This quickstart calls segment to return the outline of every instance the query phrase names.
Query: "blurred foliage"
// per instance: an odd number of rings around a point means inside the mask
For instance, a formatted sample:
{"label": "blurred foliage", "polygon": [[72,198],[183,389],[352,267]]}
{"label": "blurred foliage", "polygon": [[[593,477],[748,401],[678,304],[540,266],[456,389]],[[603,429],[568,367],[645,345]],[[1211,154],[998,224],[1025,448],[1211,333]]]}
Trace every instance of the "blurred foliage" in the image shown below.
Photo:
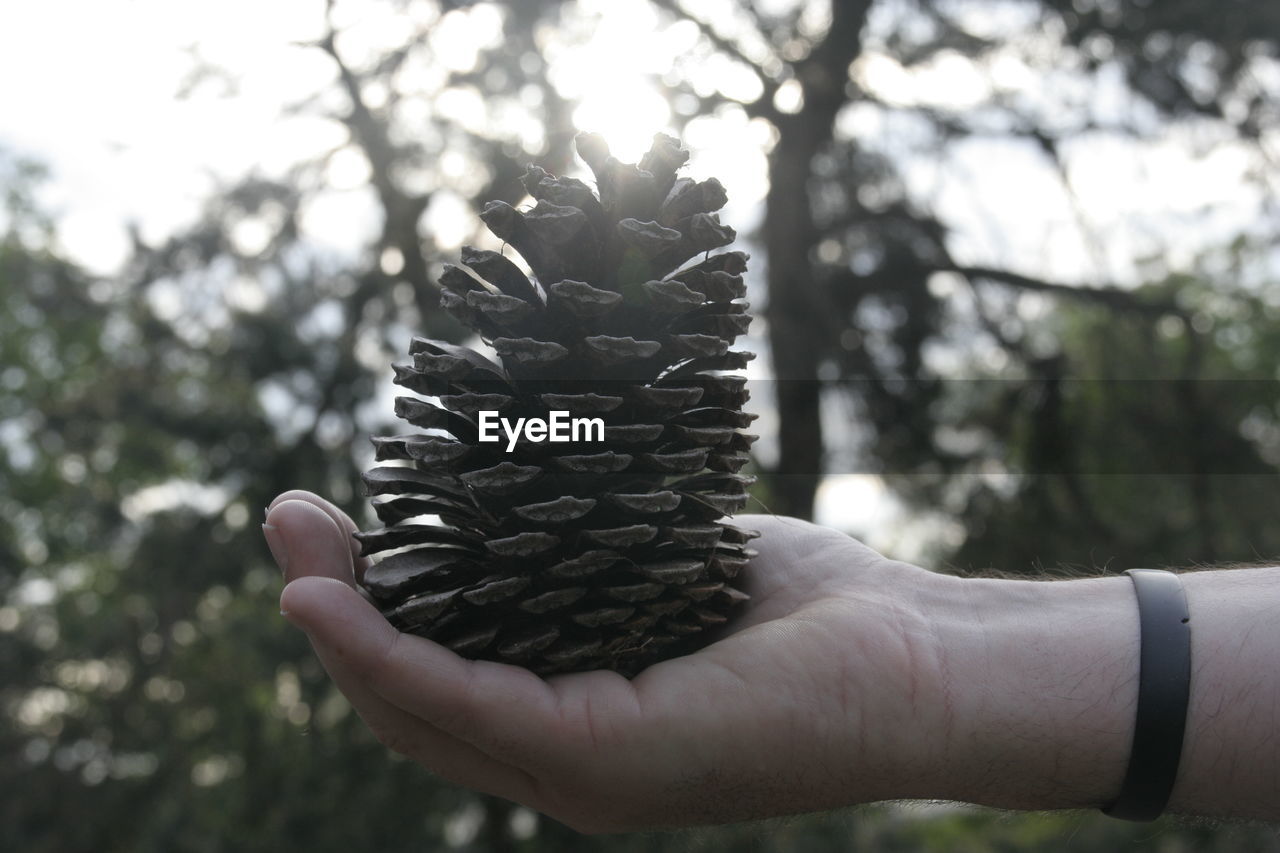
{"label": "blurred foliage", "polygon": [[[1272,366],[1280,362],[1280,306],[1276,281],[1255,290],[1232,285],[1238,274],[1231,264],[1221,280],[1182,274],[1132,292],[1157,311],[1121,314],[1100,306],[1058,307],[1038,324],[1046,354],[1006,367],[1004,379],[958,383],[948,394],[953,416],[935,426],[952,440],[985,447],[962,463],[953,451],[952,464],[979,483],[952,506],[965,529],[964,544],[949,559],[962,570],[996,565],[1006,571],[1041,572],[1061,564],[1092,571],[1113,562],[1115,568],[1271,561],[1280,556],[1280,533],[1271,510],[1280,500],[1280,388]],[[908,487],[937,492],[918,479]]]}
{"label": "blurred foliage", "polygon": [[[291,110],[337,123],[346,133],[341,147],[279,175],[252,174],[211,196],[200,220],[153,246],[138,237],[131,263],[116,277],[93,278],[59,255],[53,222],[34,199],[40,168],[0,157],[0,629],[0,848],[31,851],[402,850],[1094,850],[1264,850],[1278,846],[1268,830],[1176,823],[1137,828],[1090,814],[1001,815],[986,810],[897,805],[711,830],[584,839],[550,821],[442,783],[377,745],[277,613],[278,580],[257,528],[263,507],[277,492],[302,487],[328,494],[358,519],[368,515],[352,487],[370,457],[363,436],[391,428],[387,365],[417,331],[455,339],[460,332],[435,305],[434,275],[447,255],[421,224],[432,205],[459,202],[467,218],[489,198],[521,199],[516,180],[528,159],[556,172],[568,168],[571,107],[548,76],[547,33],[570,29],[572,3],[387,3],[376,7],[404,19],[399,41],[354,55],[346,46],[341,4],[331,4],[328,35],[300,48],[328,56],[334,80]],[[977,108],[897,107],[848,82],[848,63],[870,44],[911,69],[949,51],[979,60],[1004,42],[1024,44],[1037,74],[1065,65],[1100,76],[1116,65],[1142,107],[1122,132],[1153,138],[1188,116],[1222,122],[1247,141],[1275,123],[1276,106],[1250,71],[1280,34],[1274,3],[1041,2],[973,4],[992,13],[1031,9],[1011,37],[976,34],[953,3],[838,3],[826,17],[800,5],[742,6],[738,29],[715,28],[676,2],[654,2],[666,24],[691,23],[699,34],[691,63],[721,59],[759,78],[745,96],[694,83],[688,67],[663,77],[681,123],[695,115],[748,114],[774,129],[769,207],[759,239],[769,249],[767,309],[776,371],[801,389],[799,405],[783,407],[782,460],[762,494],[775,510],[807,512],[822,450],[848,452],[849,435],[822,435],[816,407],[819,380],[847,392],[867,436],[853,450],[914,506],[941,508],[960,528],[959,544],[938,557],[962,569],[1266,559],[1280,550],[1267,510],[1277,504],[1279,320],[1274,278],[1249,273],[1268,243],[1244,238],[1188,274],[1154,261],[1142,288],[1073,288],[1000,269],[964,267],[949,255],[946,222],[911,198],[888,140],[852,139],[834,119],[851,102],[923,121],[926,154],[993,131],[1033,142],[1058,166],[1063,144],[1099,129],[1096,116],[1003,97]],[[344,151],[362,157],[379,224],[358,258],[337,257],[306,240],[300,223],[333,186],[331,163]],[[497,8],[500,27],[470,69],[440,68],[429,41],[442,16]],[[466,121],[436,104],[459,92],[482,96],[485,122]],[[940,345],[953,356],[947,371],[928,355]]]}
{"label": "blurred foliage", "polygon": [[[893,474],[919,470],[937,449],[929,434],[949,376],[930,352],[1007,345],[998,334],[1006,308],[1028,294],[1049,293],[1126,312],[1133,303],[1113,285],[1081,287],[1053,279],[1044,258],[999,256],[999,267],[978,263],[994,254],[974,241],[960,220],[1040,221],[1053,204],[1051,183],[1006,196],[999,211],[984,210],[974,193],[959,206],[945,204],[942,176],[956,154],[998,138],[990,163],[1005,155],[1038,157],[1069,201],[1097,276],[1108,276],[1107,237],[1091,227],[1074,185],[1100,165],[1091,144],[1185,138],[1204,150],[1237,142],[1254,153],[1247,181],[1265,197],[1268,217],[1256,223],[1258,249],[1277,238],[1275,158],[1259,135],[1280,121],[1280,94],[1271,80],[1280,47],[1280,12],[1274,2],[1244,0],[1218,8],[1203,3],[1136,0],[985,0],[975,3],[932,0],[833,3],[824,27],[812,24],[820,4],[797,4],[781,15],[751,5],[755,27],[718,40],[713,22],[701,21],[713,40],[756,74],[762,93],[742,106],[748,115],[766,119],[778,134],[770,155],[770,185],[762,233],[767,255],[769,345],[779,387],[780,450],[774,510],[808,517],[816,483],[837,452],[861,436],[823,434],[824,389],[838,389],[857,407],[859,432],[872,431],[870,446],[859,450]],[[939,93],[879,86],[871,68],[884,66],[936,82]],[[947,80],[967,68],[976,74],[949,100]],[[1024,67],[1031,75],[1022,83],[1000,78],[999,68]],[[1158,256],[1151,263],[1153,278],[1175,272]],[[704,109],[733,99],[714,95],[701,101]],[[661,0],[665,8],[686,9],[678,0]],[[1162,243],[1158,251],[1174,255],[1179,247]],[[990,165],[992,181],[1009,180]]]}
{"label": "blurred foliage", "polygon": [[392,806],[415,820],[414,832],[438,835],[445,816],[466,797],[387,757],[322,676],[302,637],[279,624],[277,575],[254,523],[271,496],[290,486],[330,487],[330,472],[350,483],[349,429],[326,440],[283,442],[260,402],[263,382],[295,368],[285,350],[287,320],[230,317],[224,331],[210,330],[195,312],[166,314],[135,282],[93,280],[59,257],[41,229],[19,214],[0,243],[0,335],[5,393],[0,402],[5,451],[0,457],[0,579],[4,713],[0,834],[5,848],[38,851],[268,849],[333,844],[354,850],[373,843],[395,850],[400,828],[354,820],[338,826],[324,819],[338,803],[360,815]]}

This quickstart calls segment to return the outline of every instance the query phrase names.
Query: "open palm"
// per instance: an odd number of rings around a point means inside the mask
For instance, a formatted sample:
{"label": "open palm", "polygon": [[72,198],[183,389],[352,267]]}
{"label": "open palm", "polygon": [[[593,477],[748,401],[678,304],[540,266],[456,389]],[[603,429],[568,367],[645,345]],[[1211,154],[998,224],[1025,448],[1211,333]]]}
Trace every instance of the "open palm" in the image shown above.
{"label": "open palm", "polygon": [[844,535],[790,518],[739,516],[735,522],[763,533],[743,580],[752,599],[717,641],[696,653],[652,666],[631,680],[603,671],[552,676],[546,680],[515,666],[460,658],[436,643],[397,631],[358,593],[355,582],[367,563],[353,553],[353,522],[330,503],[308,492],[288,492],[268,508],[268,538],[287,578],[280,609],[307,633],[324,667],[380,741],[451,781],[528,805],[581,831],[607,831],[722,822],[826,808],[892,796],[889,778],[908,767],[918,730],[932,721],[912,720],[917,658],[926,633],[904,606],[929,572],[887,559]]}

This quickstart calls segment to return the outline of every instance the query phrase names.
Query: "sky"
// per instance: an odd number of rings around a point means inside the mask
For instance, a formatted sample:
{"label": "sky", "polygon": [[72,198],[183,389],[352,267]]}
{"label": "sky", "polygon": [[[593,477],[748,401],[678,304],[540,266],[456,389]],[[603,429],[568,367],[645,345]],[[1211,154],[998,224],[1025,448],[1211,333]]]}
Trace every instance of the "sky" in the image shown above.
{"label": "sky", "polygon": [[[343,145],[342,129],[320,118],[281,118],[286,106],[327,85],[335,70],[318,51],[297,46],[321,32],[322,0],[182,2],[155,0],[0,0],[0,147],[44,161],[53,173],[43,198],[58,216],[60,244],[74,260],[107,276],[126,258],[129,222],[153,242],[197,219],[204,201],[218,188],[253,170],[275,175],[300,159]],[[873,146],[890,140],[913,195],[930,201],[955,228],[951,246],[959,262],[1000,264],[1058,281],[1124,285],[1139,280],[1134,257],[1159,252],[1174,266],[1191,264],[1198,251],[1258,225],[1263,193],[1245,177],[1257,164],[1244,149],[1202,126],[1140,144],[1105,134],[1088,136],[1065,151],[1070,191],[1034,147],[993,137],[958,145],[944,162],[912,146],[912,107],[978,105],[995,92],[1045,99],[1068,98],[1076,84],[1064,78],[1053,92],[1043,91],[1016,44],[981,68],[952,53],[909,73],[870,40],[850,74],[900,114],[866,105],[845,110],[838,129]],[[573,116],[579,127],[601,132],[624,161],[639,158],[655,130],[669,128],[673,108],[651,79],[681,62],[697,40],[696,26],[666,22],[643,0],[580,0],[581,14],[549,39],[553,79],[563,95],[580,102]],[[744,233],[758,223],[767,183],[766,159],[773,130],[731,110],[690,122],[683,141],[694,151],[688,174],[720,177],[732,199],[722,218]],[[303,218],[304,233],[316,243],[339,253],[355,253],[375,226],[362,157],[350,150],[335,155],[329,170],[335,190],[314,203]],[[876,476],[848,474],[830,478],[819,494],[818,521],[867,533],[908,551],[920,537]],[[475,47],[499,37],[496,13],[484,6],[466,15],[451,13],[437,23],[431,46],[439,62],[458,69],[475,63]],[[346,51],[355,55],[394,41],[403,22],[378,15],[367,0],[338,4]],[[749,98],[758,82],[730,63],[711,62],[689,70],[698,85]],[[1090,95],[1090,108],[1102,119],[1123,117],[1135,109],[1118,83],[1104,83]],[[434,205],[423,225],[447,243],[465,240],[455,209]],[[732,5],[723,0],[700,0],[685,5],[706,18],[732,22]],[[198,61],[228,69],[229,75],[192,76]],[[443,102],[461,115],[480,106],[461,97]],[[1280,132],[1264,142],[1280,160]],[[251,244],[256,235],[250,222],[237,237]],[[433,15],[426,2],[411,14]]]}
{"label": "sky", "polygon": [[[165,3],[160,0],[44,0],[38,3],[7,2],[0,31],[0,72],[7,81],[30,81],[0,87],[0,144],[46,161],[55,175],[47,196],[60,216],[62,242],[73,257],[102,274],[117,268],[128,247],[123,224],[134,220],[152,240],[195,218],[212,189],[255,168],[272,174],[307,154],[342,143],[337,128],[318,119],[281,119],[282,108],[323,87],[334,71],[318,52],[296,46],[320,33],[323,4],[317,0]],[[1223,142],[1201,157],[1192,150],[1212,128],[1139,146],[1100,134],[1067,152],[1074,200],[1033,147],[990,137],[957,147],[949,162],[911,161],[908,182],[960,226],[956,244],[973,262],[1039,259],[1065,281],[1125,280],[1133,276],[1133,245],[1149,241],[1134,222],[1161,234],[1185,232],[1196,240],[1171,239],[1175,253],[1187,253],[1206,236],[1202,208],[1213,206],[1210,233],[1230,234],[1256,220],[1260,192],[1243,180],[1251,161],[1242,147]],[[564,95],[582,101],[573,116],[579,126],[603,132],[622,159],[639,157],[655,129],[670,126],[671,110],[661,92],[644,76],[669,69],[697,38],[693,26],[667,26],[644,0],[582,0],[584,14],[603,16],[585,32],[569,30],[552,45],[553,78]],[[1013,50],[986,69],[951,54],[909,73],[874,46],[855,66],[854,75],[889,104],[902,106],[979,104],[993,92],[1032,87],[1038,82]],[[684,140],[696,152],[690,168],[711,167],[731,189],[728,217],[749,223],[767,187],[764,158],[771,136],[767,126],[733,113],[694,122]],[[432,46],[442,62],[464,67],[475,58],[468,44],[493,35],[494,15],[446,16],[439,26],[448,33]],[[842,131],[873,139],[902,131],[903,119],[866,106],[840,116]],[[361,13],[367,3],[347,1],[354,45],[375,49],[392,23]],[[1102,86],[1094,100],[1100,119],[1131,111],[1120,86]],[[730,67],[701,69],[723,91],[752,95],[752,83]],[[323,240],[351,242],[350,217],[317,216],[313,226]],[[1096,231],[1116,236],[1101,253],[1079,238],[1079,210]],[[334,164],[339,181],[358,186],[364,174],[358,157],[347,156]],[[196,59],[227,68],[232,77],[192,81]],[[1000,214],[1024,211],[1034,202],[1035,216]]]}
{"label": "sky", "polygon": [[[253,167],[285,166],[307,144],[302,128],[284,134],[278,121],[282,106],[304,94],[328,73],[314,55],[289,44],[316,34],[320,4],[295,0],[266,4],[237,0],[215,3],[167,3],[156,0],[49,0],[37,3],[4,2],[0,9],[0,79],[13,82],[0,87],[0,145],[46,162],[54,173],[46,198],[59,216],[61,241],[72,258],[105,275],[117,268],[129,247],[124,224],[137,221],[147,239],[159,239],[197,217],[202,203],[220,181],[230,181]],[[216,97],[217,85],[206,85],[190,99],[178,99],[196,56],[234,69],[244,77],[237,97]]]}

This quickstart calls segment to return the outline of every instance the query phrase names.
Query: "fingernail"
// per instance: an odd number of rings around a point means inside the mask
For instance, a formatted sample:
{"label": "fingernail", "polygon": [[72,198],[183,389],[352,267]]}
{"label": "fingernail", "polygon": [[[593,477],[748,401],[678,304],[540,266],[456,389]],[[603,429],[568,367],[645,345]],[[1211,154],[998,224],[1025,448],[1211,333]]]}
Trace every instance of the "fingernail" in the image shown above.
{"label": "fingernail", "polygon": [[280,615],[296,627],[300,627],[294,619],[291,611],[285,607],[284,600],[288,584],[286,584],[285,589],[281,589],[280,606]]}
{"label": "fingernail", "polygon": [[283,572],[287,571],[288,563],[288,549],[280,534],[278,528],[267,523],[262,523],[262,530],[270,551],[279,568]]}

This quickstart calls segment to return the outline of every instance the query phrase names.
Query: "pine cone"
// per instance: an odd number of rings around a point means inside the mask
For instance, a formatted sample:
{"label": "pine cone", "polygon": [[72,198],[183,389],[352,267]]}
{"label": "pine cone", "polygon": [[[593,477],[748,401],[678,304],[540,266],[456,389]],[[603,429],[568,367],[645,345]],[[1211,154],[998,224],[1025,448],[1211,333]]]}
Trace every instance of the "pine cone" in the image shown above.
{"label": "pine cone", "polygon": [[[521,253],[533,276],[499,253],[463,247],[461,267],[445,265],[441,304],[483,338],[499,356],[497,362],[466,347],[416,337],[411,345],[412,365],[395,365],[396,383],[425,397],[398,397],[396,415],[428,432],[374,439],[378,460],[408,460],[411,465],[376,467],[363,476],[370,496],[392,496],[374,506],[385,528],[357,534],[366,555],[396,549],[366,572],[362,585],[394,626],[444,644],[462,656],[520,664],[540,674],[607,668],[631,676],[659,660],[691,652],[748,597],[731,584],[753,552],[744,546],[755,535],[719,520],[744,507],[751,478],[739,474],[755,437],[739,432],[755,417],[741,412],[748,395],[740,370],[753,355],[730,348],[750,323],[742,277],[748,256],[738,251],[709,255],[736,237],[714,214],[727,200],[720,182],[675,177],[689,153],[662,134],[637,166],[616,161],[598,135],[579,134],[577,149],[595,174],[599,197],[584,183],[530,166],[523,181],[537,205],[524,212],[495,200],[480,215],[491,231]],[[540,441],[536,429],[508,438],[519,418],[561,423],[569,442]]]}

